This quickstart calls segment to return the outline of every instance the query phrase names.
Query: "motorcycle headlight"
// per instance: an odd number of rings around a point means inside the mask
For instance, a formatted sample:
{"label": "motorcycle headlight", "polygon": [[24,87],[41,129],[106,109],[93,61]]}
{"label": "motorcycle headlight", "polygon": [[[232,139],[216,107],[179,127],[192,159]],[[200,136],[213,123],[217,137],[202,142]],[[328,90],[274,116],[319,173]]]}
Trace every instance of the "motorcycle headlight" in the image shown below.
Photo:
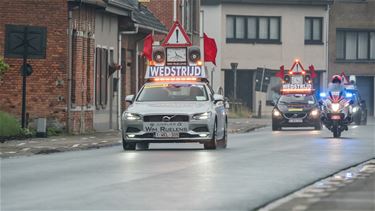
{"label": "motorcycle headlight", "polygon": [[193,115],[192,119],[193,118],[195,120],[206,120],[210,118],[211,116],[211,112],[203,112],[205,113],[201,113]]}
{"label": "motorcycle headlight", "polygon": [[277,116],[281,116],[281,113],[276,109],[273,110],[273,115],[279,117]]}
{"label": "motorcycle headlight", "polygon": [[339,111],[340,105],[341,104],[336,103],[332,103],[331,105],[332,111],[336,112]]}
{"label": "motorcycle headlight", "polygon": [[312,110],[310,114],[313,116],[317,116],[319,114],[319,110],[317,109],[313,109],[315,110]]}
{"label": "motorcycle headlight", "polygon": [[354,107],[352,111],[355,113],[359,111],[359,107]]}
{"label": "motorcycle headlight", "polygon": [[127,113],[124,114],[124,118],[127,120],[140,120],[141,118],[142,117],[138,114],[125,112]]}

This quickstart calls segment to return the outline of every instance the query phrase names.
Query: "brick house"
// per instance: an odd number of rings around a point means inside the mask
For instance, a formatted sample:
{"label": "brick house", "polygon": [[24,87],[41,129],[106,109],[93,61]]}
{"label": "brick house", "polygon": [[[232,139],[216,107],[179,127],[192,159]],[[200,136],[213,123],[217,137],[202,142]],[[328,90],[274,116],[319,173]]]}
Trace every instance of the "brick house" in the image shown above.
{"label": "brick house", "polygon": [[375,115],[374,109],[375,101],[375,12],[375,1],[369,0],[348,0],[346,1],[335,1],[331,7],[330,11],[329,26],[329,79],[332,75],[344,72],[348,75],[352,75],[356,76],[356,82],[361,96],[366,102],[369,115]]}
{"label": "brick house", "polygon": [[[121,74],[118,64],[122,64],[120,47],[122,42],[128,42],[125,36],[122,40],[120,25],[130,26],[136,24],[133,16],[135,8],[131,5],[139,3],[135,0],[51,0],[47,1],[31,0],[24,0],[12,1],[1,1],[0,8],[2,14],[0,18],[0,57],[5,57],[5,62],[10,65],[9,71],[5,73],[3,79],[0,83],[0,109],[21,117],[21,81],[20,70],[22,59],[9,57],[5,47],[9,41],[6,37],[7,28],[11,25],[16,26],[37,26],[46,30],[46,40],[45,57],[41,59],[29,59],[28,61],[33,67],[33,74],[27,78],[27,111],[31,125],[36,118],[47,118],[47,125],[60,128],[64,128],[73,133],[83,133],[98,130],[118,129],[121,112]],[[150,12],[146,18],[159,22]],[[165,29],[163,25],[158,22],[157,27]]]}
{"label": "brick house", "polygon": [[[153,13],[159,19],[161,23],[165,25],[167,29],[171,28],[173,24],[174,8],[176,8],[176,18],[181,24],[184,28],[192,41],[193,45],[200,46],[199,31],[200,33],[200,16],[201,0],[149,0],[148,2],[142,3],[149,8]],[[164,37],[158,37],[159,41]]]}

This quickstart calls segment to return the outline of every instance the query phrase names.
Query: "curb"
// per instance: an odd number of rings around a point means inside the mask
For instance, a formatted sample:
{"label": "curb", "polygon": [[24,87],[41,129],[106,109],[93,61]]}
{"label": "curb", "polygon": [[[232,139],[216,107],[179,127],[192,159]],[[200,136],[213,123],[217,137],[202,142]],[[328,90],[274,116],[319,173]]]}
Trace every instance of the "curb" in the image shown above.
{"label": "curb", "polygon": [[302,211],[307,210],[313,205],[320,202],[322,198],[328,197],[336,192],[340,191],[340,188],[345,187],[350,184],[359,180],[368,178],[371,174],[375,174],[375,159],[373,158],[357,164],[356,164],[332,174],[324,178],[317,180],[310,184],[299,189],[274,200],[255,209],[261,211],[284,210],[297,210]]}

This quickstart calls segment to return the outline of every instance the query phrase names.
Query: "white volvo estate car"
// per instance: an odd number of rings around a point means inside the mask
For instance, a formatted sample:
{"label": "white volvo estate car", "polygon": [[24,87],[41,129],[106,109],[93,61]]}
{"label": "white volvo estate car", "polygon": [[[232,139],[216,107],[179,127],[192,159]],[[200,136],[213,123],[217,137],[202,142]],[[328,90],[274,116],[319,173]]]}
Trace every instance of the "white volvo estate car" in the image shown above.
{"label": "white volvo estate car", "polygon": [[215,149],[219,147],[226,148],[227,144],[227,116],[224,104],[224,99],[222,95],[215,94],[209,86],[205,78],[185,77],[176,77],[148,78],[147,82],[136,95],[128,95],[125,100],[131,104],[122,115],[122,132],[123,146],[124,150],[135,150],[137,148],[144,149],[148,149],[150,143],[172,143],[195,142],[203,144],[205,149]]}

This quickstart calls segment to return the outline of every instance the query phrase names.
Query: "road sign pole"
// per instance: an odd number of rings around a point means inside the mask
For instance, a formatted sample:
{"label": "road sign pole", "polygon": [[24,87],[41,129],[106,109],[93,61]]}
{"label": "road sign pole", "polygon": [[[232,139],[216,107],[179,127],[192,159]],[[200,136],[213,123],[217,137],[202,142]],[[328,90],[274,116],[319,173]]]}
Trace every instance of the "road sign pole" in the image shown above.
{"label": "road sign pole", "polygon": [[236,102],[237,98],[237,71],[238,63],[230,63],[231,67],[234,72],[234,99]]}
{"label": "road sign pole", "polygon": [[28,48],[27,31],[28,31],[27,27],[25,27],[24,32],[24,38],[23,42],[24,46],[23,65],[22,70],[22,107],[21,116],[22,114],[21,120],[21,124],[22,128],[25,128],[26,126],[26,81],[27,61]]}

